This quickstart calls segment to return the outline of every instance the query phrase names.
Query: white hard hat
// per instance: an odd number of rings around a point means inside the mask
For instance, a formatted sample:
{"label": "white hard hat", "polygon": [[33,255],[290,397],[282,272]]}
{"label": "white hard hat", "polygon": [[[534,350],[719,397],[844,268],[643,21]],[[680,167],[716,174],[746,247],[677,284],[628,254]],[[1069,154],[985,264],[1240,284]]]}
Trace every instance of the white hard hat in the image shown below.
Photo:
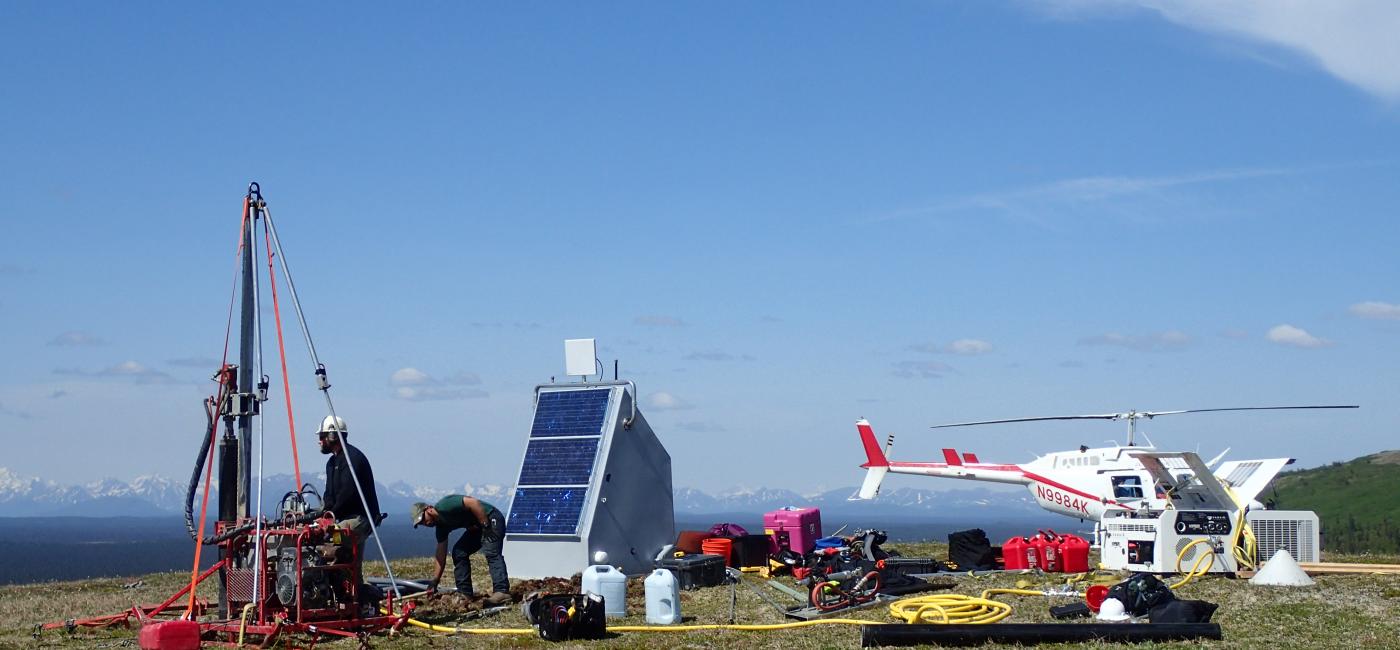
{"label": "white hard hat", "polygon": [[348,428],[344,419],[337,416],[328,415],[322,421],[318,433],[325,433],[338,431],[343,434],[348,434]]}
{"label": "white hard hat", "polygon": [[1098,620],[1114,622],[1128,619],[1129,617],[1122,602],[1115,598],[1108,598],[1102,602],[1097,618]]}

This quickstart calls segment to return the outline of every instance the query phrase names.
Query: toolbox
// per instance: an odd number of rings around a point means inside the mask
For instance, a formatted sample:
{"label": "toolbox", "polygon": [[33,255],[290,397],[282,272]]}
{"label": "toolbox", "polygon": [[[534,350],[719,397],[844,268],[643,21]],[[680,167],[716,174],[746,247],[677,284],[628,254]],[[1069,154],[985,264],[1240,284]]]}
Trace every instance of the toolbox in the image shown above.
{"label": "toolbox", "polygon": [[790,549],[804,555],[813,552],[816,540],[822,536],[820,510],[816,508],[800,508],[788,507],[766,513],[764,517],[764,532],[772,537],[770,551],[774,556],[784,549]]}
{"label": "toolbox", "polygon": [[656,566],[671,571],[676,577],[680,588],[688,590],[719,585],[724,582],[726,574],[726,563],[722,556],[708,554],[696,554],[672,558],[664,558],[657,562]]}

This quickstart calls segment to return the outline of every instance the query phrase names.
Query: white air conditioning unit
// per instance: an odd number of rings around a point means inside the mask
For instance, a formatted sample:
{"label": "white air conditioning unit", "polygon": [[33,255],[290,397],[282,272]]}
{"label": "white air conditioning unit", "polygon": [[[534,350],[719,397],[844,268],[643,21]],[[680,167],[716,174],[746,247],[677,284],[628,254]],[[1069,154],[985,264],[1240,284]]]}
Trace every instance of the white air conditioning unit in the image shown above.
{"label": "white air conditioning unit", "polygon": [[1257,558],[1261,561],[1267,561],[1279,549],[1286,549],[1299,563],[1315,563],[1321,561],[1320,531],[1319,519],[1315,512],[1308,511],[1252,510],[1247,513],[1246,518],[1257,540]]}

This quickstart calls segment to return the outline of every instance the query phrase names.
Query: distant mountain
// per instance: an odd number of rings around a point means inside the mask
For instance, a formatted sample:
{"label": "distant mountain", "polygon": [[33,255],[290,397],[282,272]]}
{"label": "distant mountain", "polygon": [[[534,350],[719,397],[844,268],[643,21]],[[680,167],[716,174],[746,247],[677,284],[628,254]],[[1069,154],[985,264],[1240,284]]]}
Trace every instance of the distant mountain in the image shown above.
{"label": "distant mountain", "polygon": [[1387,451],[1321,467],[1292,471],[1281,474],[1274,481],[1272,490],[1264,495],[1279,509],[1313,510],[1318,514],[1324,538],[1323,547],[1333,551],[1391,553],[1400,552],[1400,451]]}
{"label": "distant mountain", "polygon": [[[96,516],[157,516],[183,513],[188,483],[159,476],[141,476],[129,482],[107,478],[81,485],[63,485],[54,481],[20,475],[6,468],[0,468],[0,516],[64,516],[73,517]],[[389,484],[375,483],[381,510],[396,518],[407,518],[411,503],[418,501],[432,502],[450,493],[470,494],[499,503],[503,508],[508,503],[511,490],[499,485],[464,486],[450,490],[418,486],[399,481]],[[261,498],[264,513],[274,513],[281,499],[296,487],[296,478],[289,474],[276,474],[263,477]],[[302,474],[302,480],[319,490],[324,487],[324,474]],[[197,515],[202,497],[202,487],[196,494],[194,508]],[[216,489],[211,495],[211,504],[217,503]]]}
{"label": "distant mountain", "polygon": [[993,508],[998,516],[1037,515],[1045,513],[1027,493],[1018,491],[996,491],[979,488],[936,491],[906,487],[885,491],[872,501],[848,501],[857,488],[847,487],[806,495],[783,489],[733,490],[713,496],[692,488],[683,488],[675,491],[675,509],[678,514],[762,513],[786,506],[820,507],[824,514],[839,516],[846,515],[912,517],[942,516],[959,517],[967,515],[986,516],[989,508]]}
{"label": "distant mountain", "polygon": [[[891,516],[985,516],[991,507],[1000,517],[1043,513],[1028,494],[978,488],[938,491],[905,487],[886,491],[872,501],[847,501],[857,488],[847,487],[805,495],[783,488],[735,488],[712,495],[694,488],[679,488],[674,491],[675,510],[679,514],[756,514],[787,506],[815,506],[832,515]],[[183,513],[187,486],[184,482],[158,476],[141,476],[129,482],[108,478],[81,485],[62,485],[50,480],[23,476],[0,467],[0,516],[156,516]],[[450,493],[469,494],[507,509],[514,488],[495,484],[476,485],[470,484],[450,489],[414,485],[404,481],[375,484],[381,510],[390,514],[391,521],[406,517],[413,501],[433,502]],[[293,475],[275,474],[263,477],[263,513],[274,513],[281,499],[297,485]],[[303,474],[301,479],[319,489],[324,486],[324,474]],[[197,494],[194,506],[197,514],[202,494]]]}

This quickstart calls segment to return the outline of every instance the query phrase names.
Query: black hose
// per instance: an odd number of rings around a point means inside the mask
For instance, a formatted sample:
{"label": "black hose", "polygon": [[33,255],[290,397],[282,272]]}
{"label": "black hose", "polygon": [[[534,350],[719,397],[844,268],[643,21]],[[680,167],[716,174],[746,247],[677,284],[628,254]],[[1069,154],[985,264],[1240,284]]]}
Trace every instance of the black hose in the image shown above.
{"label": "black hose", "polygon": [[194,468],[188,486],[184,511],[187,530],[191,539],[198,541],[198,534],[194,525],[193,506],[194,499],[204,467],[217,426],[209,400],[205,400],[205,405],[208,424]]}

